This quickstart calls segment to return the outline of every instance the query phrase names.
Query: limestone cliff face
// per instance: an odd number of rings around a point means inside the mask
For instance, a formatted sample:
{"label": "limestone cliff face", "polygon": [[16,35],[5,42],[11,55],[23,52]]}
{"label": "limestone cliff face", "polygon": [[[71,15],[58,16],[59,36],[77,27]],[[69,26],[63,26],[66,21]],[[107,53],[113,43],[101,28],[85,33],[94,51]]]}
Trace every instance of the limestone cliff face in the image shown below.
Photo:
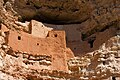
{"label": "limestone cliff face", "polygon": [[[98,0],[69,0],[71,1],[67,0],[36,0],[15,0],[13,4],[14,8],[24,19],[28,19],[36,17],[37,19],[37,17],[46,22],[59,23],[73,23],[82,22],[91,18],[92,19],[97,23],[100,23],[101,19],[102,19],[103,22],[107,20],[111,21],[111,18],[112,17],[116,18],[114,19],[112,19],[114,22],[114,20],[118,20],[119,12],[119,8],[120,2],[117,0],[110,0],[106,1]],[[107,17],[102,17],[105,16]],[[108,18],[110,19],[107,19]]]}
{"label": "limestone cliff face", "polygon": [[[113,80],[120,79],[120,65],[119,67],[120,61],[120,0],[0,0],[0,80],[9,80],[7,79],[14,80]],[[49,55],[32,55],[32,53],[25,52],[19,51],[14,51],[12,47],[8,43],[9,32],[2,31],[1,26],[4,25],[10,30],[14,33],[16,31],[19,35],[15,36],[15,38],[11,34],[11,40],[14,44],[14,38],[20,42],[22,33],[29,34],[29,22],[21,23],[25,21],[30,21],[33,19],[47,23],[49,28],[53,28],[53,30],[62,30],[66,31],[67,35],[66,37],[68,40],[61,41],[60,46],[60,48],[57,48],[56,45],[60,39],[57,38],[59,35],[52,33],[52,38],[50,38],[51,42],[44,38],[44,43],[36,43],[34,39],[30,42],[34,45],[29,46],[31,49],[31,46],[46,46],[37,53],[43,54],[40,51],[44,50],[44,53],[49,54],[54,52],[55,59]],[[74,57],[74,50],[79,55],[82,50],[86,53],[81,56]],[[59,39],[53,42],[56,43],[52,45],[53,41],[51,40],[56,38]],[[66,48],[62,47],[61,46],[64,41],[64,43]],[[46,34],[47,38],[50,37],[51,34]],[[93,49],[95,51],[89,52],[89,49]],[[58,66],[63,62],[64,62],[63,66]],[[58,24],[62,25],[53,25],[49,23]],[[99,49],[94,48],[96,44]],[[84,51],[84,48],[88,48],[88,49]],[[55,48],[50,48],[51,45]],[[68,70],[63,70],[63,67]],[[57,68],[54,66],[58,64]],[[41,28],[40,31],[44,32]],[[60,55],[64,55],[64,58],[61,56]],[[68,23],[70,25],[64,25]],[[39,30],[37,34],[39,35]],[[49,45],[46,44],[50,43]],[[90,53],[85,52],[87,51]],[[65,40],[65,34],[64,38]],[[53,64],[56,61],[54,65]],[[60,68],[60,70],[57,69]],[[24,39],[23,42],[24,44]],[[97,43],[98,41],[98,46]]]}

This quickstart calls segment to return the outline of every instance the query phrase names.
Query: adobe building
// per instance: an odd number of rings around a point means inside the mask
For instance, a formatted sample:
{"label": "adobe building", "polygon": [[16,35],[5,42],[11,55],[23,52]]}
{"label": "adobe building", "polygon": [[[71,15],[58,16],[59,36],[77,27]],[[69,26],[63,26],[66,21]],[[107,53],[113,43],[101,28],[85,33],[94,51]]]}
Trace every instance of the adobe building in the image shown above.
{"label": "adobe building", "polygon": [[8,45],[14,50],[12,51],[18,52],[29,53],[27,54],[36,56],[43,55],[47,55],[52,57],[51,60],[52,58],[52,63],[49,67],[50,70],[57,70],[68,71],[67,63],[67,59],[70,58],[72,58],[74,56],[70,50],[68,49],[70,48],[66,48],[66,40],[65,31],[59,30],[55,31],[51,29],[44,26],[40,23],[36,21],[31,21],[30,28],[30,33],[28,33],[21,31],[18,32],[16,31],[9,30],[8,41]]}
{"label": "adobe building", "polygon": [[[3,25],[2,24],[1,30],[4,32],[9,32],[8,38],[7,41],[9,46],[12,47],[13,50],[17,52],[21,52],[26,53],[26,52],[30,55],[47,55],[52,57],[52,64],[50,67],[50,69],[64,70],[68,70],[67,67],[67,60],[74,57],[74,55],[77,56],[83,55],[86,53],[88,53],[98,49],[102,43],[103,44],[106,41],[111,37],[115,35],[116,33],[116,28],[112,27],[103,31],[104,32],[99,32],[94,34],[89,37],[88,38],[87,40],[83,41],[81,37],[81,32],[77,29],[81,27],[80,26],[79,23],[77,26],[76,24],[72,25],[53,25],[45,24],[50,27],[48,27],[44,26],[41,22],[38,22],[34,20],[32,20],[29,25],[29,33],[28,33],[21,31],[15,31],[9,30]],[[66,35],[65,33],[66,31]]]}

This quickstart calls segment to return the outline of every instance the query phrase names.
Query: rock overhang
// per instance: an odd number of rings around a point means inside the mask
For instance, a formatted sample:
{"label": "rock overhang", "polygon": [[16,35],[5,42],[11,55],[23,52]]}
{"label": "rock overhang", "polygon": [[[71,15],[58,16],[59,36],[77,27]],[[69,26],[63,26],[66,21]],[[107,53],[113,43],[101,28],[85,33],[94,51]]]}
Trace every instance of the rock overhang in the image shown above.
{"label": "rock overhang", "polygon": [[72,1],[66,0],[53,0],[55,1],[51,0],[47,1],[48,0],[30,0],[26,1],[26,0],[21,1],[19,0],[15,0],[13,7],[16,12],[21,16],[22,20],[28,20],[35,19],[43,22],[57,24],[65,24],[76,23],[80,23],[84,21],[89,18],[91,10],[92,10],[92,6],[89,4],[92,4],[88,1],[76,0],[70,0]]}

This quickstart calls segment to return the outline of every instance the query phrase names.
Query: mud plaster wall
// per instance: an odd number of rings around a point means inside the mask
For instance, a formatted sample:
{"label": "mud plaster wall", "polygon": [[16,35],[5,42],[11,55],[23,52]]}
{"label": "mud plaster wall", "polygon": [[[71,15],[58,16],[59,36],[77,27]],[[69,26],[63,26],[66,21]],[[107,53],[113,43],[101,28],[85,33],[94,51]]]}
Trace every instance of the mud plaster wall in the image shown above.
{"label": "mud plaster wall", "polygon": [[48,55],[52,56],[52,64],[50,69],[60,70],[64,70],[67,71],[66,55],[65,51],[66,47],[65,38],[65,32],[63,31],[53,31],[49,32],[48,37],[44,38],[41,38],[35,37],[30,34],[22,32],[21,31],[19,35],[19,33],[14,31],[10,31],[9,33],[8,44],[9,45],[13,48],[14,51],[20,51],[29,53],[31,55]]}
{"label": "mud plaster wall", "polygon": [[[106,41],[110,38],[114,36],[116,33],[116,28],[112,27],[109,28],[101,32],[97,32],[89,37],[85,40],[83,42],[81,33],[85,31],[86,29],[85,30],[84,26],[82,26],[79,24],[62,25],[57,25],[47,24],[43,24],[49,27],[51,27],[56,30],[65,30],[66,34],[67,47],[71,49],[73,51],[74,55],[78,56],[78,55],[80,56],[86,53],[88,53],[97,49]],[[90,41],[93,39],[93,42]]]}

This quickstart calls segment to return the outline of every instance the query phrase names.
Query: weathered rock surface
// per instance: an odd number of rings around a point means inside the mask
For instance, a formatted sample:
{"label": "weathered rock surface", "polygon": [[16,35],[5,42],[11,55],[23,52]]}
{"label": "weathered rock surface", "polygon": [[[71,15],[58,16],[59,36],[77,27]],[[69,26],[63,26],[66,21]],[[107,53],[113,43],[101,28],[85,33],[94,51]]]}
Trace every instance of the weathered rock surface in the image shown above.
{"label": "weathered rock surface", "polygon": [[50,1],[46,0],[27,0],[29,1],[24,0],[20,1],[22,0],[15,0],[14,5],[14,7],[15,11],[16,11],[21,15],[23,19],[28,20],[32,18],[34,18],[45,22],[56,23],[73,23],[80,22],[84,21],[89,18],[92,7],[91,3],[90,1],[74,0],[48,0]]}
{"label": "weathered rock surface", "polygon": [[[6,12],[9,12],[8,16],[9,15],[10,17],[8,18],[6,18],[10,20],[5,20],[4,23],[9,23],[10,25],[8,26],[13,25],[16,29],[16,25],[10,24],[9,21],[13,21],[16,19],[14,19],[15,17],[12,18],[12,16],[16,16],[15,15],[21,20],[19,21],[24,21],[34,19],[44,22],[49,23],[54,23],[52,24],[59,23],[57,24],[64,23],[62,24],[69,23],[81,23],[81,26],[83,26],[85,30],[86,31],[82,31],[83,36],[83,40],[87,37],[97,32],[103,31],[104,30],[112,25],[117,26],[120,21],[120,1],[118,0],[104,0],[106,1],[98,0],[69,0],[71,1],[65,0],[29,0],[4,0],[4,9],[8,11]],[[9,13],[12,13],[11,17]],[[3,4],[3,1],[0,3]],[[5,18],[4,16],[4,19],[7,19]]]}
{"label": "weathered rock surface", "polygon": [[[91,53],[86,54],[84,57],[78,58],[80,57],[74,58],[68,61],[68,65],[70,70],[71,71],[75,73],[80,73],[81,75],[80,79],[87,80],[87,79],[90,80],[97,80],[101,79],[99,80],[108,79],[110,76],[115,77],[120,77],[119,75],[120,67],[118,64],[119,64],[120,57],[119,56],[119,44],[120,36],[116,36],[112,38],[102,45],[99,50],[97,50]],[[111,80],[113,78],[109,79]]]}
{"label": "weathered rock surface", "polygon": [[[4,25],[3,24],[12,31],[17,30],[18,32],[23,31],[27,32],[29,31],[28,26],[29,22],[27,23],[23,23],[18,21],[24,21],[34,19],[44,22],[48,23],[61,24],[63,25],[62,28],[65,26],[63,24],[79,23],[79,26],[76,28],[69,28],[70,29],[68,30],[73,32],[77,30],[76,29],[80,32],[72,33],[68,35],[74,34],[74,35],[79,33],[82,34],[76,39],[74,40],[79,40],[79,38],[80,37],[82,37],[82,41],[80,38],[81,43],[83,43],[86,38],[88,38],[95,33],[106,31],[109,33],[105,34],[107,35],[107,39],[112,36],[114,35],[115,31],[116,31],[117,36],[112,37],[102,45],[99,49],[89,53],[84,54],[84,56],[80,57],[75,57],[71,59],[69,58],[75,56],[73,55],[69,55],[69,51],[73,54],[71,50],[67,50],[67,55],[69,59],[67,59],[66,64],[67,65],[69,70],[68,71],[50,70],[49,66],[53,64],[53,62],[51,56],[45,55],[41,55],[35,56],[28,53],[27,52],[13,51],[12,47],[8,46],[7,43],[6,39],[8,35],[2,31],[0,29],[0,80],[113,80],[120,79],[120,38],[119,34],[120,24],[120,1],[118,0],[0,0],[0,23],[2,27]],[[57,26],[61,31],[61,25]],[[40,34],[36,32],[35,36],[37,33],[37,37]],[[100,37],[100,35],[104,35],[104,32],[98,36],[99,37]],[[77,50],[76,45],[73,45],[76,47],[73,49]],[[101,38],[97,38],[98,42]],[[57,55],[55,55],[60,58],[62,57]],[[109,34],[110,30],[112,35]],[[111,28],[115,26],[115,29]],[[44,38],[47,34],[46,32]],[[95,39],[93,38],[95,37],[91,38],[89,39]],[[75,44],[80,44],[79,42]],[[60,63],[62,62],[58,60],[59,62]],[[8,29],[4,29],[5,31]],[[40,32],[44,32],[43,30]],[[67,27],[66,32],[68,28],[68,27]]]}
{"label": "weathered rock surface", "polygon": [[45,56],[41,55],[36,56],[28,54],[29,53],[17,52],[13,51],[12,48],[7,45],[6,45],[2,43],[6,43],[3,36],[0,37],[1,42],[0,55],[0,79],[7,80],[9,79],[14,80],[36,80],[45,80],[43,79],[52,80],[65,80],[69,79],[76,80],[99,80],[110,79],[114,78],[119,80],[120,74],[120,65],[119,67],[120,61],[120,40],[120,36],[118,35],[111,38],[99,48],[100,49],[93,52],[85,54],[83,57],[76,57],[68,60],[67,63],[69,71],[65,71],[53,70],[46,69],[52,64],[52,60],[50,56],[44,55]]}

